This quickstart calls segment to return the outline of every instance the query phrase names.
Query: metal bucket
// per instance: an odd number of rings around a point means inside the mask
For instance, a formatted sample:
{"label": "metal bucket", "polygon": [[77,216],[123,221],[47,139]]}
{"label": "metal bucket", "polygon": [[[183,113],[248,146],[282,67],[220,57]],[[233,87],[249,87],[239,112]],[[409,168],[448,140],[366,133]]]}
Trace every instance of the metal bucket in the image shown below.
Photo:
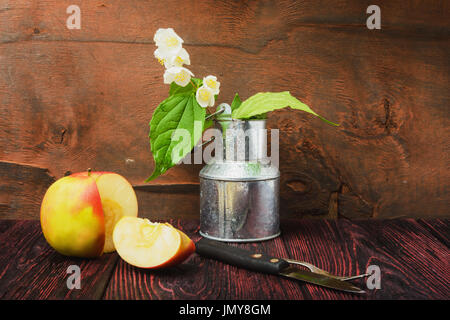
{"label": "metal bucket", "polygon": [[267,155],[267,133],[265,120],[215,120],[214,125],[221,134],[222,139],[215,139],[215,158],[200,171],[200,234],[204,237],[216,240],[230,242],[244,242],[268,240],[276,237],[280,234],[279,225],[279,169],[272,165]]}

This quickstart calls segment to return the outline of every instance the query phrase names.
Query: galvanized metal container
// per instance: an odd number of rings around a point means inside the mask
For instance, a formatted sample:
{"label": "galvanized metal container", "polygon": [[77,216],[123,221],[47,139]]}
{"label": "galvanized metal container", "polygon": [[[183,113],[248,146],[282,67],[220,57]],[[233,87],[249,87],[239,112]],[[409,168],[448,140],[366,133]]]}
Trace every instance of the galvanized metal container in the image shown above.
{"label": "galvanized metal container", "polygon": [[200,173],[200,234],[205,237],[216,240],[230,242],[245,242],[266,240],[276,237],[280,234],[279,225],[279,169],[272,165],[267,155],[267,133],[265,120],[215,120],[214,127],[222,133],[222,139],[216,139],[215,157],[212,162],[204,166]]}

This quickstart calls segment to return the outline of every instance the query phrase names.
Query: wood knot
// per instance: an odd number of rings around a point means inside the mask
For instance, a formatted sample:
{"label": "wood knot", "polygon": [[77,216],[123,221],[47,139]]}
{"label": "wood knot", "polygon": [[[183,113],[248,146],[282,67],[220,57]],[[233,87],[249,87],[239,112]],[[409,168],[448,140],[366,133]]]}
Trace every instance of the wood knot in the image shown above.
{"label": "wood knot", "polygon": [[384,99],[384,109],[385,113],[384,126],[387,133],[388,134],[390,134],[392,129],[397,127],[396,123],[393,121],[393,117],[391,108],[391,104],[388,99]]}
{"label": "wood knot", "polygon": [[286,184],[292,191],[300,193],[304,193],[308,191],[309,189],[308,185],[298,180],[294,180],[296,181],[291,181]]}

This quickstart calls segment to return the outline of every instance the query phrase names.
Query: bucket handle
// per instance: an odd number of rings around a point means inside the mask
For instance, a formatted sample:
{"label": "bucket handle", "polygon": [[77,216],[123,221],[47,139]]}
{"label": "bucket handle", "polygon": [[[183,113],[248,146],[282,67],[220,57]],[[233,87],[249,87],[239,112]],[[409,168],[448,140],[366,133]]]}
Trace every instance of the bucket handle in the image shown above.
{"label": "bucket handle", "polygon": [[205,121],[208,120],[213,117],[219,115],[223,113],[226,109],[225,105],[228,105],[225,103],[223,103],[218,106],[220,109],[212,114],[211,114],[206,117],[205,116]]}

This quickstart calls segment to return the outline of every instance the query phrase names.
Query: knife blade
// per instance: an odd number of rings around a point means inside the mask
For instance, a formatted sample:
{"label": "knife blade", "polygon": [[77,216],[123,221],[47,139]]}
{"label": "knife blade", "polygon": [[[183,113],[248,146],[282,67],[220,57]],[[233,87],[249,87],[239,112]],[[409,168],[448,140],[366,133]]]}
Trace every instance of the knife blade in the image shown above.
{"label": "knife blade", "polygon": [[241,248],[235,247],[213,240],[203,238],[196,243],[196,252],[202,256],[220,261],[242,268],[263,273],[271,274],[286,277],[321,286],[333,289],[354,293],[364,293],[365,291],[347,282],[343,281],[321,274],[315,273],[292,266],[286,261],[280,258],[272,257],[263,253],[249,251]]}

